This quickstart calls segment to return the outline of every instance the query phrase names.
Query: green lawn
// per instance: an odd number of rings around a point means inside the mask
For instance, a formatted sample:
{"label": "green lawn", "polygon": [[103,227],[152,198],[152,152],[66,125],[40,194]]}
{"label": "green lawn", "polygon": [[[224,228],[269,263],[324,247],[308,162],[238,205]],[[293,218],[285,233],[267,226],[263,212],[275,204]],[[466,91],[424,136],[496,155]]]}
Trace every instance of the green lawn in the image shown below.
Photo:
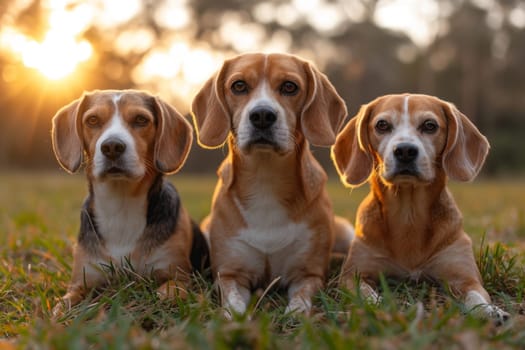
{"label": "green lawn", "polygon": [[[71,250],[79,223],[79,211],[86,192],[86,185],[83,175],[71,176],[63,173],[0,173],[0,340],[0,349],[15,347],[41,349],[165,349],[182,348],[225,349],[326,348],[423,349],[454,349],[525,348],[524,292],[525,288],[525,180],[494,181],[480,180],[470,184],[451,184],[452,191],[464,214],[465,228],[472,236],[476,255],[487,289],[496,303],[512,314],[512,321],[500,327],[464,314],[461,306],[440,287],[425,282],[404,284],[388,281],[383,284],[384,302],[378,306],[368,305],[352,291],[339,290],[334,281],[339,265],[335,262],[327,288],[316,297],[314,313],[308,318],[283,315],[286,302],[284,294],[275,291],[255,293],[250,317],[240,317],[230,322],[223,320],[213,285],[206,276],[194,277],[193,291],[187,300],[170,303],[157,299],[153,284],[116,271],[113,284],[92,295],[57,322],[50,321],[50,310],[64,292],[69,279],[72,261]],[[172,178],[192,216],[198,220],[207,214],[216,178],[178,175]],[[329,185],[336,213],[354,219],[357,205],[367,192],[366,186],[353,191],[344,189],[334,177]]]}

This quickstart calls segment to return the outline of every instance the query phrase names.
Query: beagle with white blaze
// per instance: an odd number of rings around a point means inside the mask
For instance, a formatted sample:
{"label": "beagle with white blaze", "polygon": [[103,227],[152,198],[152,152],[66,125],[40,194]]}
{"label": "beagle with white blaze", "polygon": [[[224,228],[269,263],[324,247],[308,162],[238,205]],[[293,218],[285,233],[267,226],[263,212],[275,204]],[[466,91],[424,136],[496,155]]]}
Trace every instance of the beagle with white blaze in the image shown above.
{"label": "beagle with white blaze", "polygon": [[211,263],[214,276],[219,286],[223,305],[231,317],[231,312],[244,313],[250,301],[251,292],[256,288],[267,286],[277,278],[281,287],[288,288],[289,303],[286,311],[309,312],[312,296],[323,286],[332,249],[346,253],[353,233],[353,227],[343,219],[334,220],[331,203],[325,190],[326,174],[311,153],[308,142],[323,146],[331,146],[347,113],[345,104],[326,77],[311,64],[290,54],[243,54],[225,61],[219,72],[208,80],[192,102],[192,109],[199,142],[202,147],[219,147],[228,139],[229,153],[218,170],[219,180],[214,194],[210,216],[200,225],[209,236]]}
{"label": "beagle with white blaze", "polygon": [[454,294],[462,298],[467,308],[479,316],[494,319],[501,322],[510,317],[507,313],[491,303],[491,299],[482,285],[481,277],[474,258],[471,240],[462,227],[462,215],[446,186],[447,178],[463,181],[470,181],[479,173],[489,150],[489,143],[468,118],[453,105],[432,96],[409,94],[383,96],[362,107],[358,114],[341,131],[332,150],[332,156],[343,183],[350,187],[359,186],[368,180],[372,190],[358,208],[356,224],[356,236],[352,244],[342,272],[342,284],[351,290],[357,274],[361,279],[360,290],[369,300],[378,301],[379,297],[373,288],[380,274],[402,278],[414,278],[425,277],[445,283]]}
{"label": "beagle with white blaze", "polygon": [[135,272],[143,276],[152,277],[160,284],[159,295],[163,297],[177,295],[184,297],[192,268],[202,268],[206,262],[208,251],[204,237],[181,204],[178,194],[172,184],[165,180],[164,175],[177,172],[184,163],[192,142],[192,129],[190,124],[171,106],[159,98],[144,92],[131,90],[104,90],[88,93],[59,110],[53,119],[52,139],[54,152],[61,166],[70,173],[76,172],[84,162],[89,186],[89,194],[83,206],[78,241],[74,251],[74,261],[71,281],[62,302],[53,310],[57,314],[82,300],[88,290],[105,283],[107,276],[100,267],[110,265],[121,267],[130,264]]}

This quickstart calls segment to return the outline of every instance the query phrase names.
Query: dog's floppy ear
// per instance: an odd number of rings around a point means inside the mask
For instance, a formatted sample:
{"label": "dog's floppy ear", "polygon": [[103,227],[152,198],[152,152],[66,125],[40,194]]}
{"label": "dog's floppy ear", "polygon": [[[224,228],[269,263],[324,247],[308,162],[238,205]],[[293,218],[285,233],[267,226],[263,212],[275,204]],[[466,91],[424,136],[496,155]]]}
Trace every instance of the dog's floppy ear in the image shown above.
{"label": "dog's floppy ear", "polygon": [[189,152],[193,139],[192,128],[189,122],[173,107],[159,98],[154,96],[154,107],[158,120],[156,140],[154,151],[154,164],[157,170],[165,174],[171,174],[177,172],[183,165]]}
{"label": "dog's floppy ear", "polygon": [[362,106],[357,115],[352,118],[338,135],[335,143],[331,151],[332,158],[342,182],[347,186],[352,187],[356,187],[366,182],[372,171],[373,167],[373,160],[371,156],[371,152],[368,135],[368,125],[373,103]]}
{"label": "dog's floppy ear", "polygon": [[490,147],[486,137],[482,135],[473,123],[452,104],[444,101],[440,101],[447,119],[448,127],[447,142],[443,154],[443,166],[446,173],[450,178],[460,181],[471,181],[476,177],[484,163]]}
{"label": "dog's floppy ear", "polygon": [[306,61],[305,66],[308,88],[305,106],[302,112],[301,121],[303,133],[308,141],[313,144],[319,146],[330,146],[334,144],[336,136],[343,122],[347,115],[346,105],[326,76],[311,64]]}
{"label": "dog's floppy ear", "polygon": [[80,134],[81,117],[84,104],[87,99],[87,95],[84,96],[61,108],[55,115],[52,120],[52,145],[54,153],[60,165],[68,172],[73,173],[77,171],[82,164],[83,156],[83,146]]}
{"label": "dog's floppy ear", "polygon": [[224,75],[228,66],[228,60],[223,65],[219,72],[209,79],[197,94],[193,100],[191,108],[195,127],[197,132],[198,141],[201,146],[208,148],[215,148],[221,146],[225,141],[229,133],[231,125],[231,120],[228,112],[226,108],[224,93]]}

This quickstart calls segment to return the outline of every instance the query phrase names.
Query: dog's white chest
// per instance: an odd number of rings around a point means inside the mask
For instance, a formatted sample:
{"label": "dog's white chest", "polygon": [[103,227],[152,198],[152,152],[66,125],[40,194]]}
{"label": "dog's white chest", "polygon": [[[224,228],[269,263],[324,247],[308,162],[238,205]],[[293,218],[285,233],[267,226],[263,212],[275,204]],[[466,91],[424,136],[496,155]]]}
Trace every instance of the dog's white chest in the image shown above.
{"label": "dog's white chest", "polygon": [[107,253],[116,264],[123,262],[125,258],[129,258],[131,254],[136,247],[137,242],[143,233],[146,226],[146,205],[145,198],[141,197],[125,197],[113,196],[108,193],[96,195],[94,209],[98,231],[104,240],[104,244]]}
{"label": "dog's white chest", "polygon": [[257,195],[252,198],[247,205],[243,206],[237,201],[237,205],[246,223],[246,227],[240,230],[238,233],[237,239],[266,254],[273,254],[299,240],[308,240],[311,235],[311,231],[305,222],[296,222],[292,221],[283,207],[275,198],[271,193],[265,193],[261,190]]}

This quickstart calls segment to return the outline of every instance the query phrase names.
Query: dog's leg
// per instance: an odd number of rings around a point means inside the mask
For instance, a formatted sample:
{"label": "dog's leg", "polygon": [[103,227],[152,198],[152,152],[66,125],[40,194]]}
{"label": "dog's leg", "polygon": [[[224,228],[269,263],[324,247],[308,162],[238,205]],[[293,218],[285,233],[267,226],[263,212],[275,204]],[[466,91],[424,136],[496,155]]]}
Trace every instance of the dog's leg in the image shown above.
{"label": "dog's leg", "polygon": [[65,295],[61,299],[52,309],[52,317],[55,319],[59,318],[63,316],[65,312],[70,311],[71,307],[77,304],[85,297],[86,290],[83,285],[74,284],[76,285],[70,284]]}
{"label": "dog's leg", "polygon": [[381,303],[382,299],[374,287],[380,273],[388,274],[397,272],[392,270],[393,265],[387,263],[387,259],[379,255],[369,248],[357,238],[353,242],[348,256],[343,266],[339,282],[340,285],[351,291],[355,291],[355,283],[359,277],[359,291],[367,303],[374,304]]}
{"label": "dog's leg", "polygon": [[467,311],[481,318],[491,319],[501,324],[508,320],[510,315],[506,312],[492,303],[489,295],[483,287],[480,275],[475,261],[469,236],[464,235],[432,259],[428,274],[448,284],[452,291],[458,294],[464,301]]}
{"label": "dog's leg", "polygon": [[344,287],[350,291],[355,291],[355,283],[357,280],[357,278],[360,278],[359,282],[359,291],[364,300],[369,304],[380,304],[383,299],[381,297],[374,287],[372,287],[373,283],[367,282],[373,280],[370,278],[366,278],[362,275],[358,277],[355,273],[347,272],[342,277],[339,283],[341,287]]}
{"label": "dog's leg", "polygon": [[250,300],[250,290],[240,284],[234,279],[230,277],[218,276],[219,281],[219,285],[221,297],[221,303],[225,310],[225,317],[228,319],[232,319],[232,311],[239,314],[243,314],[245,313]]}
{"label": "dog's leg", "polygon": [[86,257],[80,249],[77,249],[74,255],[74,261],[72,273],[72,278],[68,286],[67,292],[55,306],[52,311],[52,317],[55,319],[59,318],[73,306],[79,303],[85,296],[87,291],[91,290],[93,288],[104,283],[104,277],[101,271],[88,262]]}
{"label": "dog's leg", "polygon": [[[190,278],[188,272],[185,272],[182,268],[178,267],[174,277],[173,273],[169,273],[169,271],[162,270],[158,270],[154,271],[153,276],[156,281],[164,281],[161,286],[157,289],[157,293],[159,297],[163,300],[171,299],[177,297],[184,299],[187,297],[187,292],[189,285]],[[186,267],[188,271],[189,271],[189,267]]]}
{"label": "dog's leg", "polygon": [[285,312],[288,313],[293,312],[300,313],[309,314],[312,307],[312,299],[315,294],[321,289],[323,285],[323,281],[321,277],[315,276],[299,279],[297,282],[292,282],[288,290],[289,302],[286,308]]}
{"label": "dog's leg", "polygon": [[180,280],[174,279],[170,279],[161,285],[157,290],[158,295],[162,300],[166,300],[169,298],[180,297],[178,298],[185,299],[187,296],[187,290],[188,286],[186,282]]}

